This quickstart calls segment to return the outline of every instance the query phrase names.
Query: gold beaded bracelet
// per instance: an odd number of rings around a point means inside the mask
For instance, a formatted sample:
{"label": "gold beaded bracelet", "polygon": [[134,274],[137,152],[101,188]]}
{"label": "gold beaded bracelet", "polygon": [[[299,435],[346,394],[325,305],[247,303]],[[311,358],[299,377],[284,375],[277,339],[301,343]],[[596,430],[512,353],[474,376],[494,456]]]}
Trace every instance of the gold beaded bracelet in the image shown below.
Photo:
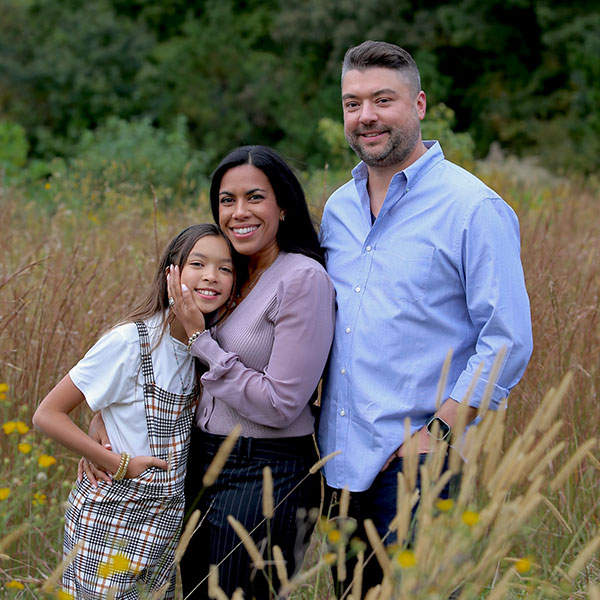
{"label": "gold beaded bracelet", "polygon": [[121,459],[118,468],[113,477],[113,480],[116,481],[120,480],[124,478],[127,471],[130,459],[130,455],[125,452],[121,452]]}
{"label": "gold beaded bracelet", "polygon": [[191,352],[191,348],[193,344],[203,332],[204,331],[197,331],[191,335],[188,340],[187,347],[188,352]]}

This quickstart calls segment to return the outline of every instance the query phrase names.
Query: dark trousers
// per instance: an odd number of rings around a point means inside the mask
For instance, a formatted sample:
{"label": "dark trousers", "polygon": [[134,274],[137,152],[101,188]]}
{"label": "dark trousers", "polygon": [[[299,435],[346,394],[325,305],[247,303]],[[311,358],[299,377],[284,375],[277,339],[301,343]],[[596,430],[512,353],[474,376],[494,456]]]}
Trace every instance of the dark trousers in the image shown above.
{"label": "dark trousers", "polygon": [[[364,529],[364,520],[371,518],[381,539],[388,533],[388,527],[396,515],[397,509],[397,474],[403,470],[403,459],[398,457],[393,460],[385,471],[379,473],[370,487],[362,492],[351,492],[350,497],[349,512],[348,516],[356,520],[357,528],[354,535],[366,543],[365,560],[372,550]],[[382,581],[383,574],[375,555],[364,565],[363,574],[362,597],[369,589]],[[325,491],[324,512],[330,511],[330,517],[337,517],[341,490],[326,486]],[[345,581],[337,586],[337,571],[333,569],[334,584],[338,587],[339,595],[351,584],[356,561],[351,559],[347,565],[347,576]],[[453,477],[440,494],[440,498],[447,498],[454,494],[458,484],[457,478]],[[389,546],[397,542],[395,532],[390,532],[384,541],[385,546]],[[420,469],[417,473],[416,486],[419,490],[421,486]],[[427,458],[427,454],[420,454],[419,459],[419,464],[423,464]],[[418,502],[412,510],[413,519],[418,506]],[[447,459],[441,473],[447,469]]]}
{"label": "dark trousers", "polygon": [[[240,539],[228,523],[227,516],[231,515],[243,524],[249,532],[259,525],[252,537],[259,548],[264,548],[263,557],[268,558],[273,545],[279,545],[286,561],[289,575],[300,565],[313,528],[316,510],[309,516],[312,508],[318,509],[320,498],[320,482],[318,474],[309,476],[295,489],[308,473],[317,458],[312,436],[273,439],[239,438],[216,483],[202,492],[202,476],[225,437],[203,433],[195,429],[192,436],[186,481],[186,503],[189,507],[200,494],[196,507],[201,510],[202,525],[193,537],[181,563],[181,569],[184,597],[191,592],[207,574],[209,565],[219,564],[219,584],[230,597],[238,586],[243,589],[246,598],[269,599],[269,583],[263,572],[256,572],[244,547],[240,545]],[[266,465],[271,467],[273,478],[273,493],[275,506],[287,496],[268,524],[263,521],[262,507],[263,469]],[[205,582],[193,592],[192,598],[207,598],[207,587]],[[276,592],[280,587],[274,567],[270,567],[271,584]]]}

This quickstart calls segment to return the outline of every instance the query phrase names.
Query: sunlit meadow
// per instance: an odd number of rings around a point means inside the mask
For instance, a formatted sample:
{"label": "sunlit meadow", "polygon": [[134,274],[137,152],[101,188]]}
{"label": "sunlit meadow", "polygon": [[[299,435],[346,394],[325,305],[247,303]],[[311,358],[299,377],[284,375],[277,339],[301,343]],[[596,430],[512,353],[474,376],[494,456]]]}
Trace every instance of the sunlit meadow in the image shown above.
{"label": "sunlit meadow", "polygon": [[[535,348],[528,371],[510,397],[508,411],[489,415],[469,435],[461,491],[454,502],[439,502],[436,493],[446,478],[435,461],[427,465],[425,475],[432,485],[424,487],[415,543],[407,544],[409,526],[407,509],[415,499],[412,488],[416,466],[409,466],[399,481],[401,500],[395,526],[403,543],[386,551],[371,529],[370,541],[378,551],[371,557],[353,536],[354,526],[349,520],[320,518],[302,572],[294,577],[286,572],[275,547],[262,565],[257,557],[258,576],[269,576],[275,569],[291,598],[336,598],[337,582],[332,580],[329,566],[336,563],[338,578],[348,581],[355,575],[344,567],[348,556],[379,561],[385,575],[380,588],[370,592],[366,598],[445,599],[454,591],[459,598],[562,598],[599,600],[600,455],[598,445],[600,366],[600,239],[597,214],[600,197],[599,181],[574,181],[532,176],[536,173],[507,164],[480,166],[483,178],[512,204],[521,220],[524,265],[532,306]],[[210,220],[205,195],[174,205],[144,189],[114,192],[81,180],[75,185],[41,184],[28,201],[22,190],[0,188],[0,447],[3,455],[0,476],[0,596],[8,598],[65,598],[48,578],[62,562],[63,504],[75,478],[77,457],[32,430],[31,417],[36,405],[100,335],[139,296],[155,266],[158,251],[168,239],[187,224]],[[306,177],[316,220],[325,194],[342,181],[321,172]],[[128,567],[118,555],[106,568],[106,576]],[[211,597],[224,598],[214,575],[210,581]],[[83,409],[73,416],[84,428],[90,415]],[[359,599],[358,585],[345,597]]]}

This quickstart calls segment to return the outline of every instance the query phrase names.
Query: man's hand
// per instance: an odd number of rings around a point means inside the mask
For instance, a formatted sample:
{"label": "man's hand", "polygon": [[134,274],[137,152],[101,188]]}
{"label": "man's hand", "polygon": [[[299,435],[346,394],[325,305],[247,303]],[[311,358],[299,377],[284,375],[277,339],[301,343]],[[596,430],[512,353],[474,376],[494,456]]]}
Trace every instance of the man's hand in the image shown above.
{"label": "man's hand", "polygon": [[[418,444],[417,448],[418,450],[418,454],[428,453],[430,445],[430,437],[425,427],[423,427],[414,434]],[[406,448],[406,444],[404,442],[388,459],[382,468],[380,472],[382,472],[386,470],[394,459],[404,457]]]}
{"label": "man's hand", "polygon": [[[453,428],[457,421],[460,403],[451,398],[447,398],[442,404],[435,414],[437,416],[441,418]],[[423,427],[413,435],[417,442],[418,454],[428,453],[430,450],[430,436],[425,426]],[[394,458],[405,456],[407,443],[405,441],[388,459],[382,468],[381,472],[385,471]],[[466,411],[464,425],[468,425],[477,415],[477,409],[469,406],[462,408]]]}

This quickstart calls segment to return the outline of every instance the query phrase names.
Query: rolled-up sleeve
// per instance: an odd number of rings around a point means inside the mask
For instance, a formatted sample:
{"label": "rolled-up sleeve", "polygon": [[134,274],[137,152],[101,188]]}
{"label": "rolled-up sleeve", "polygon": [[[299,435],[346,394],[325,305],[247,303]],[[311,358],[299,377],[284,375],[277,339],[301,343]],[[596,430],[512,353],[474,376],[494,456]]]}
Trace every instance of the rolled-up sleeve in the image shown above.
{"label": "rolled-up sleeve", "polygon": [[[496,409],[519,380],[524,372],[532,352],[532,340],[530,307],[520,257],[520,241],[518,220],[512,209],[499,198],[491,198],[476,205],[465,224],[459,244],[463,267],[463,277],[468,312],[474,328],[479,332],[476,342],[475,354],[471,356],[453,388],[450,396],[459,402],[464,398],[480,363],[484,365],[482,373],[475,386],[468,404],[478,408],[484,397],[486,389],[491,384],[490,408]],[[497,379],[489,385],[493,364],[502,348],[506,351]]]}
{"label": "rolled-up sleeve", "polygon": [[263,425],[282,429],[293,423],[309,401],[322,375],[332,343],[334,326],[334,290],[328,275],[322,269],[294,269],[278,283],[279,308],[275,320],[273,346],[268,364],[264,371],[257,371],[244,365],[237,354],[223,350],[208,332],[204,332],[193,344],[191,353],[208,366],[208,371],[202,375],[202,384],[209,393],[239,412],[243,416]]}

